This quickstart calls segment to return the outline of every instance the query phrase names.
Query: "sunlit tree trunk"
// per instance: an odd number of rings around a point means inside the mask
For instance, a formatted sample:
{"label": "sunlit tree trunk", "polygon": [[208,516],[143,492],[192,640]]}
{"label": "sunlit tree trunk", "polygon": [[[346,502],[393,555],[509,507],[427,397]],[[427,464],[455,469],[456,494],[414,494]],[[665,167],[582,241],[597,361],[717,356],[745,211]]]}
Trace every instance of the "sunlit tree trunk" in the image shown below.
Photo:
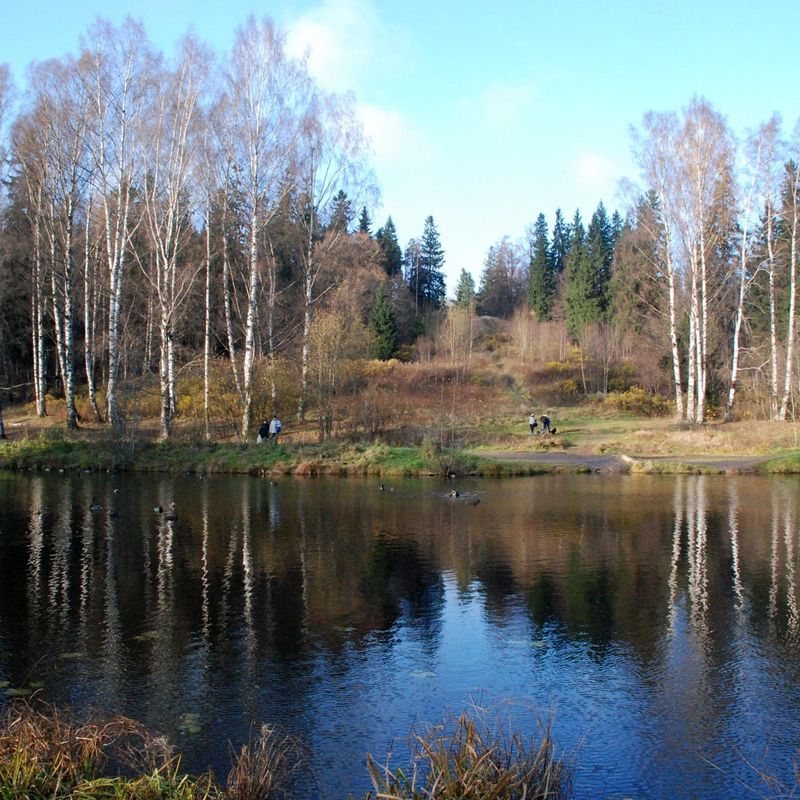
{"label": "sunlit tree trunk", "polygon": [[90,197],[87,203],[84,236],[84,263],[83,278],[84,300],[84,359],[87,382],[88,399],[96,420],[101,422],[101,417],[96,398],[95,367],[94,360],[95,308],[94,298],[96,294],[94,284],[91,251],[90,222],[91,218],[92,202]]}
{"label": "sunlit tree trunk", "polygon": [[787,419],[793,376],[795,343],[797,278],[798,238],[800,231],[800,199],[797,194],[800,187],[800,162],[793,164],[788,176],[788,197],[789,217],[788,222],[790,231],[789,252],[789,304],[786,345],[784,385],[783,394],[779,415],[779,419],[783,421]]}

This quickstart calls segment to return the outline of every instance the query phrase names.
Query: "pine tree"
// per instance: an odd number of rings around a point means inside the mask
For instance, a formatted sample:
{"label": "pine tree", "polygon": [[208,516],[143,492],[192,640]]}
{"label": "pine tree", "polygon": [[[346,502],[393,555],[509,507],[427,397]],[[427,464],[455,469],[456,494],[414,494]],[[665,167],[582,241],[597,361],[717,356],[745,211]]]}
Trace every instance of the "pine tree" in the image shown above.
{"label": "pine tree", "polygon": [[425,304],[429,304],[437,308],[442,304],[445,298],[445,280],[443,271],[444,259],[444,252],[441,246],[439,235],[433,217],[426,218],[422,237],[419,243],[418,253],[407,250],[407,282],[415,298],[415,307],[418,309]]}
{"label": "pine tree", "polygon": [[403,260],[403,254],[399,244],[395,227],[390,215],[383,227],[378,229],[374,237],[381,248],[383,255],[383,268],[387,275],[391,276],[400,274],[402,270]]}
{"label": "pine tree", "polygon": [[399,343],[399,336],[397,320],[382,286],[375,297],[369,321],[369,326],[375,337],[373,352],[376,359],[387,360],[393,356]]}
{"label": "pine tree", "polygon": [[566,260],[570,249],[571,233],[570,225],[565,222],[561,210],[557,209],[555,215],[555,220],[551,245],[550,259],[554,270],[556,274],[562,273],[566,265]]}
{"label": "pine tree", "polygon": [[548,241],[548,232],[546,220],[544,214],[540,213],[537,218],[534,228],[533,253],[530,264],[528,294],[529,306],[539,320],[549,320],[551,317],[556,285],[556,275],[551,257]]}
{"label": "pine tree", "polygon": [[358,227],[358,232],[372,236],[371,229],[372,221],[365,205],[362,208],[359,218]]}
{"label": "pine tree", "polygon": [[475,302],[476,291],[474,278],[466,269],[462,269],[460,274],[459,281],[456,287],[453,303],[455,307],[467,309]]}

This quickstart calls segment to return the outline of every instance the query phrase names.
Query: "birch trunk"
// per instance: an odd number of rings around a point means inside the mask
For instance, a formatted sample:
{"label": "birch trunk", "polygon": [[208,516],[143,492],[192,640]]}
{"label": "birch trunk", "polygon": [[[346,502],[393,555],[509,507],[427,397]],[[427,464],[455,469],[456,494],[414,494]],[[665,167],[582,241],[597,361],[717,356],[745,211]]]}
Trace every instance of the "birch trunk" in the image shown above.
{"label": "birch trunk", "polygon": [[95,313],[94,300],[95,295],[90,250],[90,222],[92,202],[90,198],[87,204],[85,230],[84,253],[84,357],[88,396],[89,401],[96,420],[101,423],[102,419],[97,403],[96,394],[94,354]]}
{"label": "birch trunk", "polygon": [[779,419],[778,390],[778,352],[775,285],[775,260],[773,236],[774,232],[773,212],[771,203],[767,204],[767,233],[768,267],[769,312],[770,334],[770,397],[771,419],[775,420]]}
{"label": "birch trunk", "polygon": [[231,297],[232,280],[231,276],[227,238],[227,197],[223,198],[222,233],[223,279],[223,300],[229,358],[237,394],[242,405],[244,401],[242,388],[236,360],[236,350],[233,326],[233,319]]}
{"label": "birch trunk", "polygon": [[46,394],[44,344],[44,319],[42,279],[41,226],[39,210],[34,209],[34,250],[32,284],[32,335],[33,357],[34,389],[37,411],[37,415],[41,418],[46,417]]}
{"label": "birch trunk", "polygon": [[204,344],[203,372],[204,376],[204,423],[205,439],[210,440],[209,410],[210,402],[210,360],[211,338],[211,256],[210,233],[211,218],[210,205],[210,195],[207,195],[206,201],[205,218],[206,229],[205,234],[205,297]]}
{"label": "birch trunk", "polygon": [[243,387],[242,418],[240,436],[242,440],[246,442],[249,431],[253,396],[252,382],[254,367],[255,330],[258,304],[258,256],[257,233],[257,201],[254,196],[250,220],[249,265],[249,285],[248,308],[245,337],[245,346],[243,362]]}
{"label": "birch trunk", "polygon": [[785,421],[787,417],[792,384],[795,340],[796,294],[797,242],[800,211],[797,200],[797,184],[794,180],[791,187],[792,195],[792,217],[790,239],[790,263],[789,308],[787,328],[784,385],[783,396],[778,420]]}
{"label": "birch trunk", "polygon": [[685,415],[681,373],[681,365],[677,331],[676,292],[676,281],[675,272],[670,250],[669,236],[667,236],[667,253],[665,261],[667,267],[668,285],[669,321],[669,331],[673,370],[673,377],[676,407],[676,418],[681,421]]}
{"label": "birch trunk", "polygon": [[[312,309],[313,277],[314,279],[313,244],[314,224],[310,222],[308,231],[304,289],[304,310],[301,359],[301,389],[298,407],[298,419],[301,423],[305,420],[305,416],[308,388],[308,382]],[[312,207],[311,216],[314,212]]]}

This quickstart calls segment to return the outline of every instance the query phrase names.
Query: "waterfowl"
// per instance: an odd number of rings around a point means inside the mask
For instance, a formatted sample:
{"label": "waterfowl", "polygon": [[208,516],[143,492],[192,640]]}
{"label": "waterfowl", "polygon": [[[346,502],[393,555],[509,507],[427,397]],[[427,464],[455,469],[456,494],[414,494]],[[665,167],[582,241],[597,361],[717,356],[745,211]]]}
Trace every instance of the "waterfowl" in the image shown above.
{"label": "waterfowl", "polygon": [[165,515],[165,520],[170,521],[177,521],[178,518],[176,512],[175,508],[175,504],[173,501],[170,505],[170,509]]}
{"label": "waterfowl", "polygon": [[449,496],[453,498],[457,498],[460,496],[460,492],[456,489],[452,489],[449,494]]}
{"label": "waterfowl", "polygon": [[102,506],[99,504],[95,498],[93,498],[91,503],[88,509],[92,512],[98,512],[102,510]]}
{"label": "waterfowl", "polygon": [[152,509],[155,513],[159,514],[163,513],[163,507],[159,505],[157,505]]}

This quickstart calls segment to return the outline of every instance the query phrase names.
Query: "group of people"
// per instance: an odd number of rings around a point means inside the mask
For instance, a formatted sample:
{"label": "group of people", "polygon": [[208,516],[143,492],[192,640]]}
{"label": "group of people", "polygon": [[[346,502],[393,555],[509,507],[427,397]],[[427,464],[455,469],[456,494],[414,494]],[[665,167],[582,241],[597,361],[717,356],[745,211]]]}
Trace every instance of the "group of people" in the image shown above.
{"label": "group of people", "polygon": [[555,433],[555,428],[551,429],[551,421],[548,415],[543,413],[540,417],[538,422],[535,414],[531,413],[528,420],[531,434],[535,434],[539,432],[537,429],[540,421],[541,425],[541,433],[546,434]]}
{"label": "group of people", "polygon": [[272,419],[268,423],[265,419],[258,429],[257,442],[262,443],[268,440],[276,440],[282,429],[282,424],[277,415],[273,415]]}

